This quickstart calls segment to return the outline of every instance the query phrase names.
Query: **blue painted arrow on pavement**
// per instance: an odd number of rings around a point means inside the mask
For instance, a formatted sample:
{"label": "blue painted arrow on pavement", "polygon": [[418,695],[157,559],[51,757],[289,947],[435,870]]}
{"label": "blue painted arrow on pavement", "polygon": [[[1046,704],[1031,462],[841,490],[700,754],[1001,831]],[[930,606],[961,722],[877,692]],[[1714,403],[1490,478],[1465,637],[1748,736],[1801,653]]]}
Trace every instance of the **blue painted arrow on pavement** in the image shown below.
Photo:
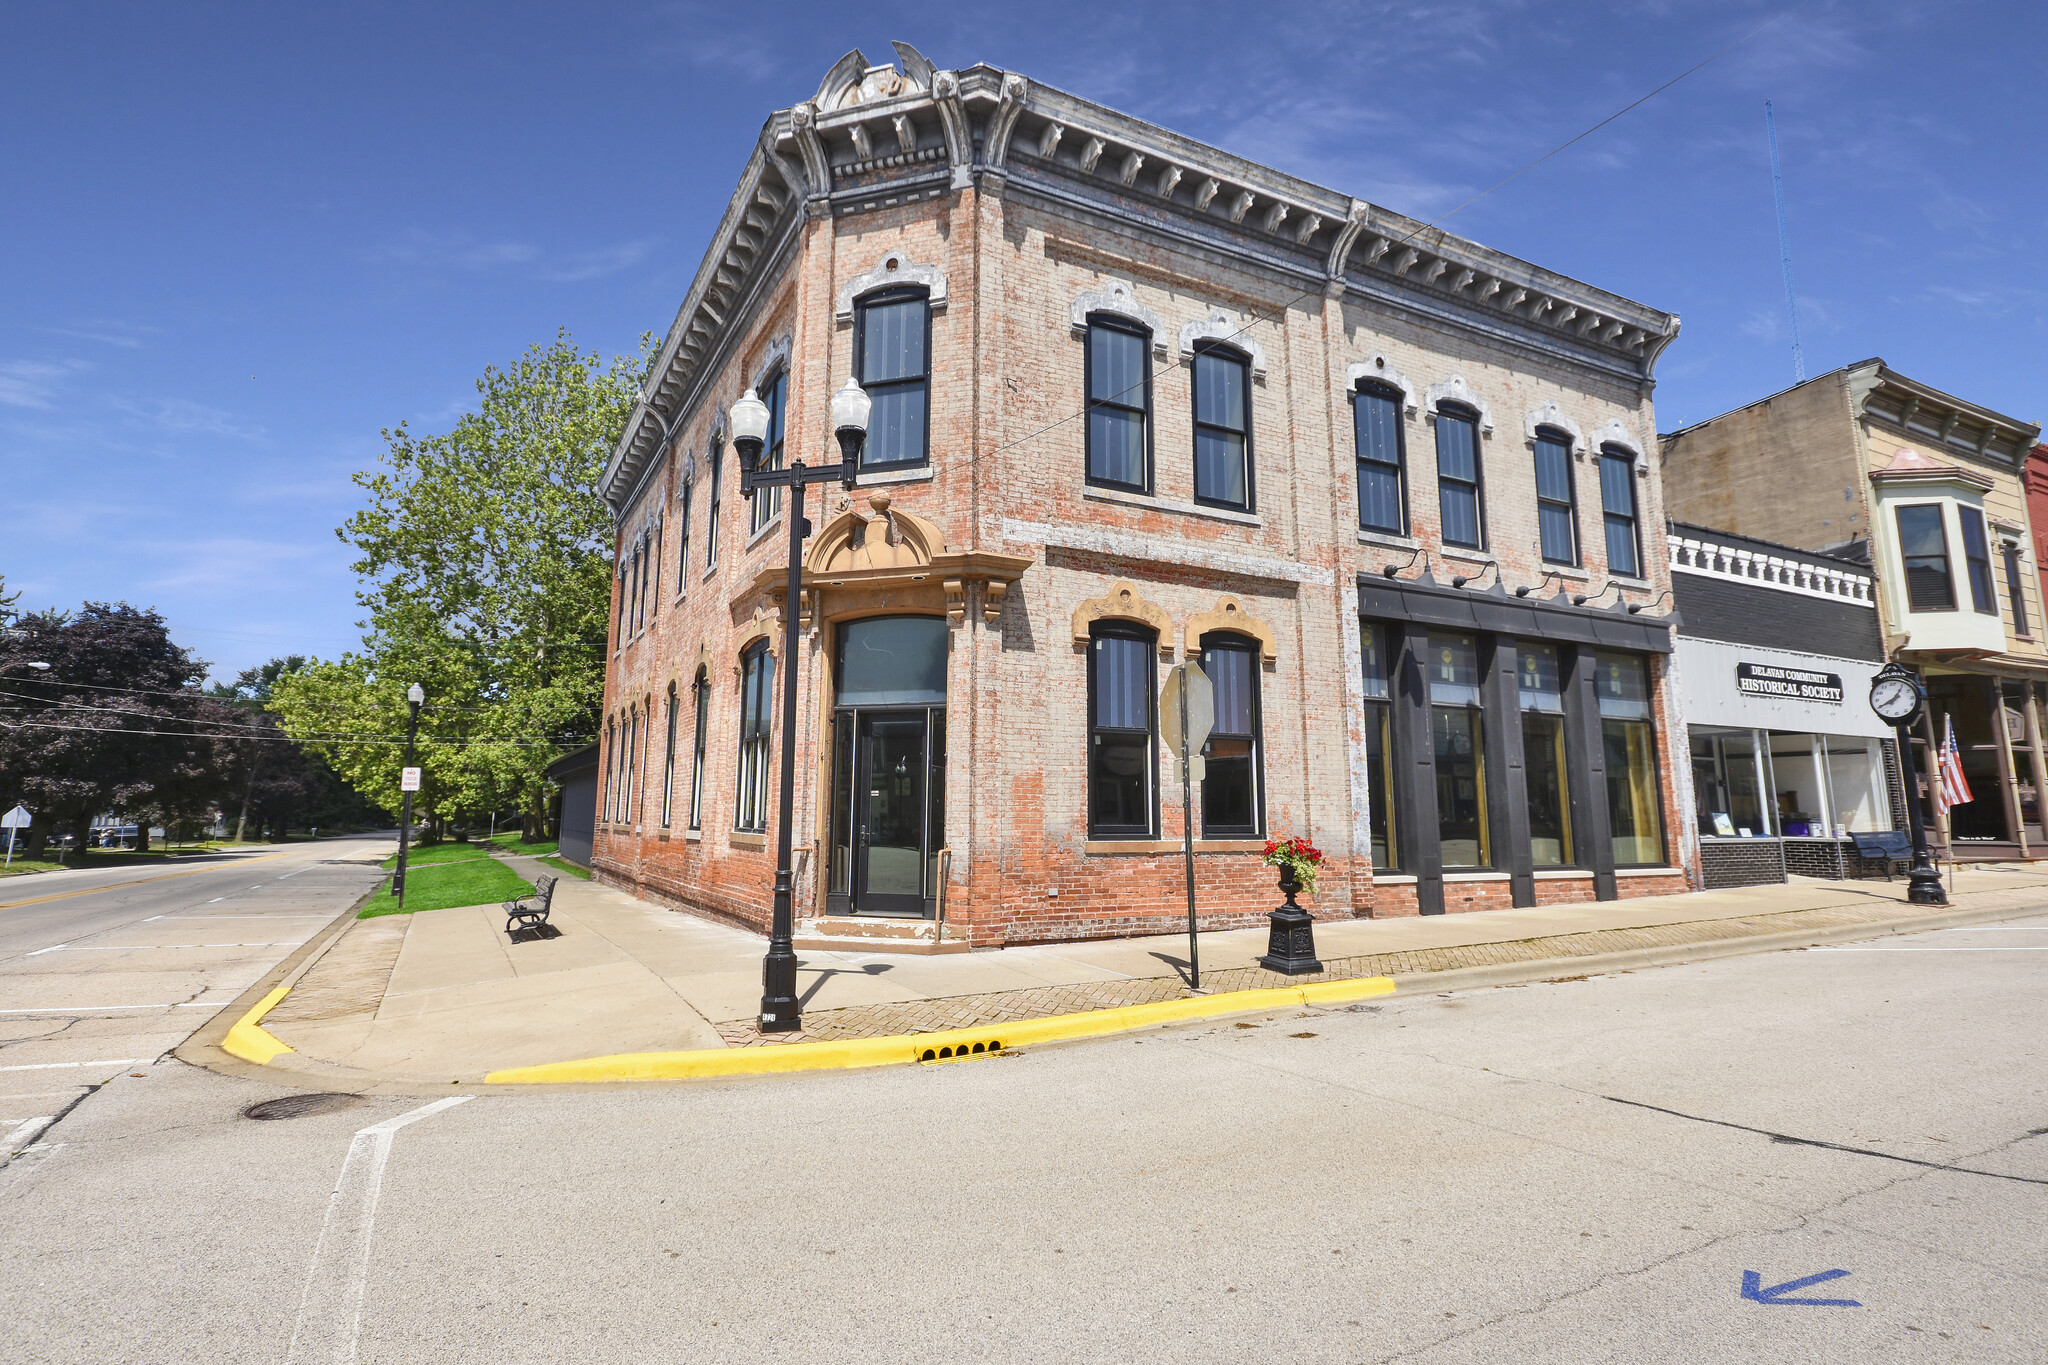
{"label": "blue painted arrow on pavement", "polygon": [[1784,1296],[1810,1286],[1846,1276],[1849,1272],[1838,1268],[1766,1288],[1762,1287],[1760,1273],[1753,1271],[1744,1271],[1741,1297],[1763,1304],[1785,1305],[1860,1307],[1860,1303],[1854,1300],[1789,1297]]}

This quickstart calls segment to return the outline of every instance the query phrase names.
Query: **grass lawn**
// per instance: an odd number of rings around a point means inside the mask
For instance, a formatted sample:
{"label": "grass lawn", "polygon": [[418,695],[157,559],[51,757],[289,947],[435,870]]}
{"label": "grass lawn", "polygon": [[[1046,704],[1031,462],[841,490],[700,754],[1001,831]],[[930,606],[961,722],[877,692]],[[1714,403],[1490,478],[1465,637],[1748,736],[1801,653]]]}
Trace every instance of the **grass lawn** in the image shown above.
{"label": "grass lawn", "polygon": [[[477,844],[448,843],[415,848],[409,852],[408,869],[444,863],[486,859],[488,855]],[[383,861],[382,866],[388,870],[396,867],[396,854]]]}
{"label": "grass lawn", "polygon": [[517,831],[499,835],[488,841],[502,851],[518,855],[542,857],[558,852],[558,840],[525,841]]}
{"label": "grass lawn", "polygon": [[592,875],[590,871],[558,856],[543,856],[539,861],[571,877],[583,880],[590,880]]}
{"label": "grass lawn", "polygon": [[359,914],[359,919],[453,907],[502,903],[532,892],[533,886],[496,860],[480,855],[464,859],[442,859],[425,863],[409,859],[407,897],[402,908],[390,893],[388,885],[371,899]]}
{"label": "grass lawn", "polygon": [[[49,859],[29,862],[17,854],[11,865],[0,870],[6,875],[59,870],[68,866],[84,869],[103,869],[156,863],[182,856],[218,851],[219,845],[207,844],[181,845],[169,850],[159,844],[144,852],[120,849],[87,849],[84,861],[76,865]],[[4,851],[5,839],[0,835],[0,851]]]}

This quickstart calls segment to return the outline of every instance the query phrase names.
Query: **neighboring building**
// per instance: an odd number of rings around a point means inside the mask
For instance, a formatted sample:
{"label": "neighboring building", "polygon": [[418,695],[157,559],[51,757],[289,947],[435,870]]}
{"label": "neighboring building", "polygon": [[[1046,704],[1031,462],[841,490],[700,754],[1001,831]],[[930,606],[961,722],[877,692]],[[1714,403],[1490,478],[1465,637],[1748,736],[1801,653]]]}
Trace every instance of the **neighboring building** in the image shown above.
{"label": "neighboring building", "polygon": [[1951,719],[1974,799],[1929,825],[1963,857],[2024,857],[2042,844],[2036,777],[2043,773],[2041,684],[2048,681],[2048,637],[2023,467],[2041,429],[1905,377],[1876,358],[1821,376],[1769,398],[1660,438],[1666,497],[1671,515],[1738,534],[1816,550],[1871,567],[1887,657],[1918,668],[1931,695],[1928,717],[1916,742],[1921,772]]}
{"label": "neighboring building", "polygon": [[2033,548],[2037,574],[2042,575],[2044,600],[2048,600],[2048,443],[2037,442],[2029,450],[2024,467],[2024,475],[2028,516],[2034,532]]}
{"label": "neighboring building", "polygon": [[1784,881],[1788,873],[1839,879],[1857,867],[1849,834],[1902,828],[1905,813],[1895,734],[1867,705],[1869,682],[1885,661],[1873,580],[1866,565],[1683,523],[1669,526],[1672,581],[1680,618],[1675,666],[1688,741],[1701,881],[1709,888]]}
{"label": "neighboring building", "polygon": [[1263,841],[1305,834],[1330,855],[1313,908],[1320,916],[1389,915],[1682,890],[1663,513],[1650,447],[1652,370],[1678,319],[998,69],[939,70],[901,44],[902,71],[848,54],[809,101],[771,116],[602,480],[618,524],[618,577],[594,868],[605,881],[758,928],[769,918],[786,531],[773,493],[742,501],[725,412],[750,387],[771,407],[770,461],[837,459],[825,404],[851,371],[875,399],[859,491],[813,496],[801,612],[796,898],[803,941],[931,937],[930,920],[977,946],[1171,931],[1184,922],[1181,800],[1154,713],[1165,666],[1197,657],[1216,683],[1218,721],[1194,804],[1201,924],[1250,925],[1278,901]]}
{"label": "neighboring building", "polygon": [[548,767],[547,776],[559,786],[556,819],[559,856],[584,867],[591,865],[597,809],[599,744],[593,743],[563,756]]}

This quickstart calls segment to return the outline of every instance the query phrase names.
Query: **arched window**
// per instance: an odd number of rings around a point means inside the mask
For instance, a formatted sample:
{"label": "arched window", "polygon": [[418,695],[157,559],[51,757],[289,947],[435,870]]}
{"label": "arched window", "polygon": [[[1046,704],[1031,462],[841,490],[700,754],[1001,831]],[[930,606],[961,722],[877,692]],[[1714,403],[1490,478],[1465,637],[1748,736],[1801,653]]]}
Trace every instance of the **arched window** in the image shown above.
{"label": "arched window", "polygon": [[1572,465],[1571,436],[1554,428],[1544,427],[1537,430],[1534,443],[1534,459],[1541,556],[1546,562],[1575,566],[1577,562],[1575,488]]}
{"label": "arched window", "polygon": [[1088,809],[1090,839],[1150,839],[1156,827],[1156,632],[1132,622],[1105,619],[1091,626],[1088,671],[1089,742],[1088,767]]}
{"label": "arched window", "polygon": [[1212,342],[1197,342],[1193,360],[1195,495],[1196,502],[1250,512],[1254,494],[1250,416],[1251,403],[1250,366],[1246,355],[1236,348]]}
{"label": "arched window", "polygon": [[[784,460],[784,433],[787,386],[787,370],[779,370],[757,393],[769,411],[769,421],[759,468],[765,471],[782,469]],[[782,490],[778,485],[758,489],[752,500],[750,533],[756,533],[773,521],[780,511]]]}
{"label": "arched window", "polygon": [[1462,406],[1442,402],[1434,416],[1439,476],[1439,511],[1443,544],[1449,546],[1483,550],[1485,535],[1477,414]]}
{"label": "arched window", "polygon": [[857,302],[855,309],[856,374],[873,403],[868,432],[860,462],[862,470],[915,468],[928,463],[931,351],[929,292],[922,288],[898,287],[873,292]]}
{"label": "arched window", "polygon": [[1361,380],[1352,396],[1358,484],[1358,517],[1360,529],[1394,535],[1406,535],[1408,527],[1402,411],[1403,395],[1397,388]]}
{"label": "arched window", "polygon": [[1151,489],[1151,376],[1148,358],[1152,336],[1144,326],[1115,314],[1097,313],[1088,315],[1086,339],[1086,465],[1088,482],[1148,494]]}
{"label": "arched window", "polygon": [[628,718],[622,728],[622,736],[625,742],[621,763],[621,789],[617,817],[619,822],[630,825],[635,817],[635,779],[639,766],[640,714],[636,709]]}
{"label": "arched window", "polygon": [[672,802],[678,722],[678,690],[672,682],[667,691],[666,739],[661,801],[660,824],[663,829],[670,828],[672,821]]}
{"label": "arched window", "polygon": [[742,664],[738,782],[735,827],[742,831],[765,832],[767,823],[771,721],[774,688],[771,661],[765,641],[757,641],[742,654]]}
{"label": "arched window", "polygon": [[702,829],[702,817],[707,741],[707,730],[710,689],[706,670],[700,667],[693,681],[695,712],[694,722],[692,769],[690,792],[689,828],[696,831]]}
{"label": "arched window", "polygon": [[706,577],[717,568],[720,543],[722,500],[722,478],[724,447],[723,439],[714,438],[709,450],[707,530],[706,535]]}
{"label": "arched window", "polygon": [[1624,448],[1607,444],[1601,448],[1600,477],[1608,573],[1628,577],[1642,577],[1641,551],[1636,498],[1634,488],[1634,455]]}
{"label": "arched window", "polygon": [[605,730],[605,774],[601,821],[608,824],[613,820],[616,803],[617,725],[608,721]]}
{"label": "arched window", "polygon": [[681,488],[679,514],[678,593],[688,592],[688,576],[690,556],[691,519],[693,496],[693,481],[686,473]]}
{"label": "arched window", "polygon": [[1259,658],[1260,642],[1232,632],[1210,632],[1201,640],[1200,665],[1213,689],[1214,724],[1203,751],[1206,771],[1201,788],[1201,835],[1205,838],[1255,838],[1263,832],[1262,731]]}

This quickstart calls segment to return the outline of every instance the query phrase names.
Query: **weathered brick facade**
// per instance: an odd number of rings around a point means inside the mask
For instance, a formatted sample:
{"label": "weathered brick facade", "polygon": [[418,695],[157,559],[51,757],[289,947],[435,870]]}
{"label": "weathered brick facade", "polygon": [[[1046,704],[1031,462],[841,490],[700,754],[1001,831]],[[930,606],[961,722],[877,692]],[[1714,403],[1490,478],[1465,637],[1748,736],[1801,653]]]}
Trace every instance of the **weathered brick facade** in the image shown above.
{"label": "weathered brick facade", "polygon": [[[904,72],[842,61],[812,101],[772,117],[605,478],[618,517],[621,573],[606,701],[608,775],[593,861],[602,879],[758,929],[769,917],[774,830],[736,832],[742,652],[760,638],[777,652],[787,529],[780,516],[753,538],[724,424],[732,401],[787,367],[786,459],[836,460],[826,401],[854,366],[854,308],[868,291],[909,283],[930,297],[929,464],[810,497],[797,756],[797,915],[814,922],[827,914],[834,644],[846,622],[886,613],[947,620],[943,821],[928,850],[946,849],[946,931],[984,945],[1165,932],[1185,923],[1180,789],[1161,744],[1153,838],[1090,839],[1087,811],[1089,629],[1125,620],[1157,630],[1154,686],[1214,628],[1257,642],[1264,837],[1310,836],[1331,858],[1312,906],[1319,917],[1414,913],[1415,876],[1376,882],[1370,862],[1360,689],[1359,582],[1474,580],[1465,593],[1509,613],[1537,601],[1591,630],[1647,631],[1669,604],[1649,372],[1676,319],[997,70],[934,71],[904,48]],[[1091,314],[1143,327],[1152,366],[1149,494],[1091,485],[1086,464],[1085,327]],[[1246,511],[1196,503],[1191,360],[1204,341],[1232,345],[1249,366],[1251,496]],[[1405,536],[1361,532],[1351,398],[1362,378],[1400,389],[1410,525]],[[1487,551],[1445,551],[1440,533],[1430,416],[1440,402],[1465,404],[1480,425]],[[1257,837],[1197,840],[1197,898],[1205,927],[1250,925],[1279,900]],[[1566,567],[1541,560],[1531,453],[1538,425],[1571,437],[1583,554]],[[1684,888],[1663,655],[1651,655],[1666,863],[1622,872],[1618,895],[1658,894]],[[1598,451],[1633,453],[1642,572],[1611,579],[1602,551]],[[1509,904],[1507,871],[1444,874],[1445,909]],[[1597,878],[1588,866],[1536,873],[1534,902],[1593,899]],[[688,829],[697,678],[709,686],[700,829]],[[713,450],[721,467],[717,561],[706,564]],[[640,735],[630,791],[613,795],[633,718]],[[671,688],[676,701],[673,777],[666,768]]]}

